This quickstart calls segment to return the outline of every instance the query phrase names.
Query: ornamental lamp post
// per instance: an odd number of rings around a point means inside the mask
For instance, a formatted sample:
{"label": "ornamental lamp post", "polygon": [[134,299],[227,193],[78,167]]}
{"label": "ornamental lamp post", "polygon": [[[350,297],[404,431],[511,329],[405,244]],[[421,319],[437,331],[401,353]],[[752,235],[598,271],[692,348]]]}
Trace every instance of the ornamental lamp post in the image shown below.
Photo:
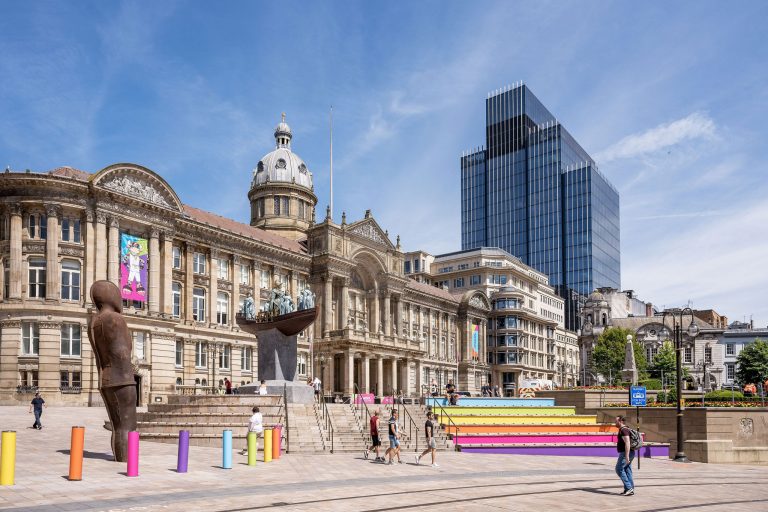
{"label": "ornamental lamp post", "polygon": [[684,431],[683,422],[684,414],[682,404],[682,337],[683,319],[685,315],[691,316],[691,321],[687,329],[687,333],[690,338],[695,338],[699,333],[699,328],[695,322],[695,317],[692,310],[687,307],[682,309],[670,310],[664,311],[662,317],[662,324],[666,326],[665,322],[667,317],[672,318],[673,335],[675,346],[676,359],[677,413],[677,450],[674,459],[675,462],[689,462],[684,451]]}

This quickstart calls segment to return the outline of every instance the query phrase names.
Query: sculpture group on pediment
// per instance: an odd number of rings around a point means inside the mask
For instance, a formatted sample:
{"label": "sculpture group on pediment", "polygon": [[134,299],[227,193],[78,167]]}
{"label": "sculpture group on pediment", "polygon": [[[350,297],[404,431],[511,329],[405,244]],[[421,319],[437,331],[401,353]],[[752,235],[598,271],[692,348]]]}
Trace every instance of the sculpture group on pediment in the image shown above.
{"label": "sculpture group on pediment", "polygon": [[125,175],[121,175],[102,182],[99,184],[105,188],[119,192],[129,196],[149,202],[167,207],[171,207],[167,199],[150,184],[136,177]]}

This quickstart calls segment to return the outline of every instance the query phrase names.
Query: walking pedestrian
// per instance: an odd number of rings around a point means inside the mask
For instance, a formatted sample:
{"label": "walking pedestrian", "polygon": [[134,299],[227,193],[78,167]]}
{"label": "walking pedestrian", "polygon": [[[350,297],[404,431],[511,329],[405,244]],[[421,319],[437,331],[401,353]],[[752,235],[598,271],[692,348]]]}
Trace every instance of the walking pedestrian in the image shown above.
{"label": "walking pedestrian", "polygon": [[380,424],[381,410],[377,410],[371,418],[370,421],[370,431],[372,442],[371,446],[366,448],[364,452],[364,457],[367,461],[370,452],[375,451],[376,455],[375,462],[384,462],[384,458],[380,456],[380,450],[381,442],[379,432],[380,434]]}
{"label": "walking pedestrian", "polygon": [[[257,437],[257,448],[258,446],[258,438],[261,438],[263,433],[263,417],[260,411],[258,406],[252,407],[252,415],[249,420],[248,431],[249,433],[252,432],[256,433]],[[246,446],[241,452],[242,456],[248,453],[247,444],[247,437],[246,439]]]}
{"label": "walking pedestrian", "polygon": [[42,425],[40,419],[44,407],[46,407],[45,402],[38,391],[36,393],[30,404],[29,413],[34,412],[35,420],[32,428],[40,430],[42,429]]}
{"label": "walking pedestrian", "polygon": [[615,426],[619,429],[617,445],[618,456],[615,468],[617,474],[623,483],[624,489],[621,495],[628,496],[634,495],[634,484],[631,464],[634,458],[634,451],[631,450],[631,434],[630,429],[626,424],[626,418],[618,415],[615,419]]}
{"label": "walking pedestrian", "polygon": [[393,407],[391,416],[388,422],[388,429],[390,446],[385,453],[385,458],[388,458],[387,464],[391,465],[395,456],[397,457],[398,463],[402,463],[400,456],[400,439],[399,441],[400,434],[398,420],[398,412]]}
{"label": "walking pedestrian", "polygon": [[427,444],[427,448],[419,455],[415,456],[416,464],[419,465],[421,458],[431,452],[431,467],[440,467],[436,462],[436,441],[434,437],[435,419],[435,414],[430,411],[427,416],[427,419],[424,425]]}
{"label": "walking pedestrian", "polygon": [[311,384],[314,390],[315,400],[319,403],[321,398],[322,384],[321,380],[316,376],[312,382]]}

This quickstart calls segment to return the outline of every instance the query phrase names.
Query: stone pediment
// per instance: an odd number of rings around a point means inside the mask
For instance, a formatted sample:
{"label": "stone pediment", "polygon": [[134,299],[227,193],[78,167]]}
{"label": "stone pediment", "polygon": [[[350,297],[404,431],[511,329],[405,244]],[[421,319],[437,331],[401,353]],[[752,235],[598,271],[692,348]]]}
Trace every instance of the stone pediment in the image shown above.
{"label": "stone pediment", "polygon": [[364,239],[369,240],[377,244],[385,246],[388,248],[395,248],[384,231],[383,231],[375,220],[371,218],[368,218],[349,225],[347,229],[348,233]]}
{"label": "stone pediment", "polygon": [[92,187],[105,189],[143,203],[147,203],[181,212],[183,208],[179,198],[167,183],[158,175],[149,169],[133,164],[118,164],[108,167],[97,173],[91,178]]}

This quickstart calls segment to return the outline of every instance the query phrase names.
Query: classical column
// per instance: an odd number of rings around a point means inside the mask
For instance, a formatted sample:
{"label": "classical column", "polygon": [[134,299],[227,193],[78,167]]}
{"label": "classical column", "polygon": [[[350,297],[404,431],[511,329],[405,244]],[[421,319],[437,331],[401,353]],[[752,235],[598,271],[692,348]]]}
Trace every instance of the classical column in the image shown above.
{"label": "classical column", "polygon": [[426,319],[428,332],[427,339],[428,348],[428,352],[432,357],[436,357],[438,344],[436,341],[434,349],[432,341],[433,337],[432,316],[433,313],[431,309],[427,309],[426,314]]}
{"label": "classical column", "polygon": [[424,385],[428,385],[429,383],[423,381],[423,364],[422,360],[418,360],[416,368],[417,374],[415,379],[417,395],[421,396],[423,392],[422,389]]}
{"label": "classical column", "polygon": [[107,233],[106,229],[107,217],[104,212],[96,211],[95,240],[95,255],[94,259],[95,263],[95,280],[107,280]]}
{"label": "classical column", "polygon": [[344,279],[342,283],[340,302],[340,329],[345,329],[348,325],[349,294],[348,280]]}
{"label": "classical column", "polygon": [[[9,390],[13,390],[19,383],[19,372],[18,359],[21,352],[19,347],[21,338],[21,322],[17,319],[8,319],[0,322],[0,389]],[[20,214],[16,217],[20,219]],[[13,286],[13,280],[10,285]]]}
{"label": "classical column", "polygon": [[108,237],[107,278],[119,287],[120,286],[119,265],[119,220],[115,217],[111,217],[109,223]]}
{"label": "classical column", "polygon": [[[240,281],[240,258],[236,255],[233,254],[231,258],[232,276],[232,294],[230,300],[231,307],[229,312],[231,320],[230,321],[231,325],[236,325],[235,316],[239,311]],[[255,305],[255,298],[254,303]]]}
{"label": "classical column", "polygon": [[185,269],[184,304],[184,316],[187,321],[193,321],[193,311],[192,307],[193,301],[194,275],[193,277],[193,255],[196,248],[188,242],[185,247]]}
{"label": "classical column", "polygon": [[362,361],[362,382],[360,388],[362,393],[370,393],[370,354],[364,354]]}
{"label": "classical column", "polygon": [[392,332],[392,326],[391,303],[391,296],[389,292],[387,292],[384,298],[384,314],[383,318],[384,328],[384,334],[387,336],[391,336]]}
{"label": "classical column", "polygon": [[[290,296],[294,299],[296,304],[298,303],[298,293],[297,272],[293,270],[289,272],[290,291],[288,292]],[[292,210],[295,211],[297,210]]]}
{"label": "classical column", "polygon": [[393,395],[397,394],[399,389],[398,374],[398,362],[397,358],[393,358],[391,368],[391,378]]}
{"label": "classical column", "polygon": [[59,283],[60,277],[60,273],[58,261],[58,244],[59,236],[58,219],[61,208],[57,205],[45,205],[47,218],[46,257],[46,299],[54,301],[60,299],[60,287]]}
{"label": "classical column", "polygon": [[402,327],[401,323],[402,319],[402,303],[400,298],[397,298],[394,303],[394,313],[393,328],[392,332],[396,335],[402,335]]}
{"label": "classical column", "polygon": [[379,355],[377,358],[377,391],[379,396],[385,396],[384,385],[383,358]]}
{"label": "classical column", "polygon": [[10,236],[9,247],[10,253],[9,257],[10,261],[9,270],[9,298],[21,300],[22,272],[22,212],[19,205],[10,205]]}
{"label": "classical column", "polygon": [[325,389],[330,392],[334,392],[335,380],[335,354],[331,353],[328,359],[328,377],[326,382],[324,385]]}
{"label": "classical column", "polygon": [[378,335],[380,331],[380,309],[379,304],[378,289],[375,289],[372,301],[370,320],[370,331],[376,335]]}
{"label": "classical column", "polygon": [[209,316],[208,323],[213,324],[217,323],[217,309],[218,287],[218,274],[220,253],[217,249],[211,248],[210,252],[209,281]]}
{"label": "classical column", "polygon": [[83,294],[86,304],[91,304],[90,289],[94,281],[95,275],[95,256],[96,252],[95,235],[95,229],[93,224],[96,216],[92,210],[88,209],[85,212],[84,228],[85,227],[84,239],[85,255],[85,266],[83,274]]}
{"label": "classical column", "polygon": [[161,262],[159,244],[159,230],[153,227],[150,232],[149,245],[149,295],[148,300],[150,313],[159,313],[160,293],[160,272],[162,264]]}
{"label": "classical column", "polygon": [[411,365],[415,363],[411,359],[405,361],[405,381],[404,392],[405,396],[412,396],[412,387],[411,383],[412,377],[412,369]]}
{"label": "classical column", "polygon": [[345,355],[346,360],[345,361],[344,389],[343,390],[344,394],[351,396],[354,392],[354,365],[355,361],[354,358],[354,354],[350,349]]}
{"label": "classical column", "polygon": [[173,300],[172,296],[173,274],[173,241],[172,243],[173,233],[170,231],[162,231],[162,287],[163,291],[162,298],[162,304],[160,308],[160,312],[170,315],[173,313]]}
{"label": "classical column", "polygon": [[324,304],[324,337],[328,337],[332,328],[332,295],[333,291],[332,276],[329,275],[325,277],[323,298]]}

